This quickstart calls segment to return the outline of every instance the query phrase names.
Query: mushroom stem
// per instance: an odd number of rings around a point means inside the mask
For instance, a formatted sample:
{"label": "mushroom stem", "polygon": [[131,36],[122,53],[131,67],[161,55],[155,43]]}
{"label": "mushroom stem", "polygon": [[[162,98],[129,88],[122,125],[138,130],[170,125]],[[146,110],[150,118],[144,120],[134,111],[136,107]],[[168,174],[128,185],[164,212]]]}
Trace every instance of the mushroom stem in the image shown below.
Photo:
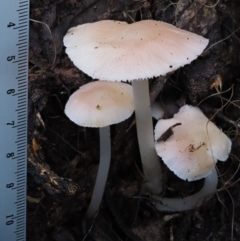
{"label": "mushroom stem", "polygon": [[217,188],[218,181],[218,177],[216,169],[214,168],[211,174],[205,178],[205,180],[203,188],[198,192],[192,195],[182,198],[164,198],[155,196],[153,197],[156,202],[155,207],[157,210],[162,211],[172,212],[177,211],[184,211],[192,209],[200,206],[204,203],[202,202],[209,200],[212,194],[216,192]]}
{"label": "mushroom stem", "polygon": [[110,126],[105,127],[99,128],[100,142],[100,160],[99,167],[95,184],[90,204],[86,213],[86,218],[89,219],[93,218],[94,216],[97,212],[100,206],[104,191],[108,175],[110,165],[111,155],[111,151],[110,130]]}
{"label": "mushroom stem", "polygon": [[156,195],[160,194],[162,190],[161,169],[159,158],[156,153],[154,140],[153,133],[153,128],[151,108],[149,93],[149,88],[148,79],[136,81],[135,79],[132,83],[134,98],[135,112],[137,131],[138,142],[139,146],[142,163],[144,175],[145,179],[142,188],[142,193],[145,193],[149,192]]}

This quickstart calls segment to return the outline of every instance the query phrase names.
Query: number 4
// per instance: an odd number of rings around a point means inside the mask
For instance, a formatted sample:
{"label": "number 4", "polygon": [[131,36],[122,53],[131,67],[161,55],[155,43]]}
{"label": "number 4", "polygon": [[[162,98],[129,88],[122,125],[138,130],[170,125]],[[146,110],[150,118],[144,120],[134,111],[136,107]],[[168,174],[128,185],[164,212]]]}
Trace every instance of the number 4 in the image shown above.
{"label": "number 4", "polygon": [[15,24],[11,22],[8,22],[10,23],[6,26],[9,28],[15,26]]}

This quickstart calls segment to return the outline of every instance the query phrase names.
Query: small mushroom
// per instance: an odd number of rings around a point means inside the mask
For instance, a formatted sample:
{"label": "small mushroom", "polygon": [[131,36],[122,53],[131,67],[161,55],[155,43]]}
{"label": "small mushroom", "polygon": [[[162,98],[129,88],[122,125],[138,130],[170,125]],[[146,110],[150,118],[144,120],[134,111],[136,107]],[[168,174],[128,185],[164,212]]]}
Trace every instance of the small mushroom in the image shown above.
{"label": "small mushroom", "polygon": [[205,195],[216,191],[217,181],[217,175],[215,169],[216,161],[226,161],[231,151],[231,140],[212,122],[203,114],[199,108],[187,105],[184,105],[173,118],[164,120],[163,119],[159,120],[155,128],[156,151],[168,168],[176,174],[180,178],[184,180],[193,181],[203,178],[207,178],[204,187],[201,191],[201,197],[198,192],[197,194],[184,200],[170,201],[170,199],[160,198],[156,197],[157,201],[161,200],[164,205],[157,205],[157,208],[161,210],[165,210],[166,206],[174,211],[176,210],[180,211],[180,206],[185,210],[193,208],[197,203],[198,200]]}
{"label": "small mushroom", "polygon": [[153,20],[145,20],[129,24],[125,22],[107,20],[97,22],[84,24],[70,29],[64,38],[64,45],[67,47],[66,52],[77,67],[93,78],[102,79],[110,81],[132,81],[134,98],[135,112],[138,140],[142,162],[145,179],[142,192],[149,192],[158,194],[162,191],[161,176],[161,167],[154,147],[153,128],[149,95],[149,87],[147,79],[156,76],[164,75],[177,69],[180,67],[190,63],[199,56],[208,44],[208,40],[196,34],[177,28],[170,24]]}
{"label": "small mushroom", "polygon": [[92,127],[99,128],[100,138],[100,159],[99,168],[90,204],[86,213],[86,218],[91,219],[96,213],[100,205],[104,191],[110,164],[111,153],[110,130],[110,125],[118,123],[123,121],[131,116],[134,110],[132,87],[129,84],[100,81],[95,81],[82,86],[70,96],[65,108],[65,113],[71,121],[80,126],[87,127]]}

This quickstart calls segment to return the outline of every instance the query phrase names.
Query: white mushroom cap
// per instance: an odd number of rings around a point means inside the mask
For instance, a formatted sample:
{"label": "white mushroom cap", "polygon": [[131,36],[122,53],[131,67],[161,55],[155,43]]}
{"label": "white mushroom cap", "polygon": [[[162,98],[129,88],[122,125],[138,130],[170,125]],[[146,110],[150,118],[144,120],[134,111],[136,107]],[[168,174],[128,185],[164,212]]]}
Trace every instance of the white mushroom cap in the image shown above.
{"label": "white mushroom cap", "polygon": [[185,105],[179,111],[172,119],[159,120],[155,128],[155,140],[157,140],[171,127],[177,123],[181,123],[182,124],[172,128],[173,133],[167,140],[156,142],[156,151],[168,168],[173,171],[176,175],[182,179],[190,181],[198,180],[207,176],[211,173],[215,166],[217,160],[224,161],[228,158],[231,148],[231,141],[215,124],[208,120],[198,107],[196,107]]}
{"label": "white mushroom cap", "polygon": [[176,70],[180,67],[190,63],[199,56],[208,44],[208,39],[190,32],[178,28],[170,24],[153,20],[145,20],[129,24],[125,22],[106,20],[85,24],[74,27],[69,30],[64,38],[64,45],[67,47],[66,52],[75,65],[84,72],[93,78],[111,81],[123,81],[150,78],[156,76],[164,75],[169,72]]}
{"label": "white mushroom cap", "polygon": [[65,113],[71,121],[75,123],[80,126],[89,127],[103,127],[121,122],[126,119],[130,117],[134,110],[133,94],[131,85],[126,84],[122,83],[99,81],[95,81],[82,86],[75,92],[71,95],[65,107]]}

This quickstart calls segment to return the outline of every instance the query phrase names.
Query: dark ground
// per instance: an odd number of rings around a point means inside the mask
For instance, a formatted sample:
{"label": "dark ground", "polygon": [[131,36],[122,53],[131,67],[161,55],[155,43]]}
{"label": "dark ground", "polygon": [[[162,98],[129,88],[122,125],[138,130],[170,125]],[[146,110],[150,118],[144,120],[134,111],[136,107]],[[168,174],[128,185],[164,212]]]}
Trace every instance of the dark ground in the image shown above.
{"label": "dark ground", "polygon": [[[240,136],[238,132],[240,124],[240,29],[240,2],[236,0],[172,0],[138,0],[85,0],[58,0],[31,0],[31,19],[29,89],[29,148],[28,171],[28,241],[77,241],[81,240],[112,241],[184,241],[188,240],[199,241],[217,241],[240,240],[240,186],[239,182]],[[166,117],[170,117],[184,103],[199,105],[205,114],[221,127],[233,141],[232,155],[226,163],[218,163],[218,168],[220,173],[218,191],[209,202],[197,209],[181,213],[160,213],[155,210],[150,197],[138,198],[142,178],[136,166],[141,167],[134,122],[134,117],[118,125],[112,127],[112,163],[107,187],[100,211],[95,219],[90,232],[86,237],[88,225],[82,219],[91,197],[98,167],[98,130],[82,128],[70,122],[64,114],[64,107],[69,95],[82,85],[92,80],[73,65],[65,53],[62,40],[68,28],[74,25],[106,19],[123,20],[129,22],[150,18],[165,21],[209,38],[211,48],[190,65],[183,68],[168,76],[163,89],[161,90],[163,78],[151,80],[151,98],[162,102],[166,111]],[[180,180],[164,167],[164,174],[166,186],[166,196],[181,196],[188,195],[200,188],[203,182],[189,183]],[[215,87],[218,80],[222,81],[222,93],[218,94]],[[49,29],[44,25],[33,20],[40,21],[48,25]]]}

